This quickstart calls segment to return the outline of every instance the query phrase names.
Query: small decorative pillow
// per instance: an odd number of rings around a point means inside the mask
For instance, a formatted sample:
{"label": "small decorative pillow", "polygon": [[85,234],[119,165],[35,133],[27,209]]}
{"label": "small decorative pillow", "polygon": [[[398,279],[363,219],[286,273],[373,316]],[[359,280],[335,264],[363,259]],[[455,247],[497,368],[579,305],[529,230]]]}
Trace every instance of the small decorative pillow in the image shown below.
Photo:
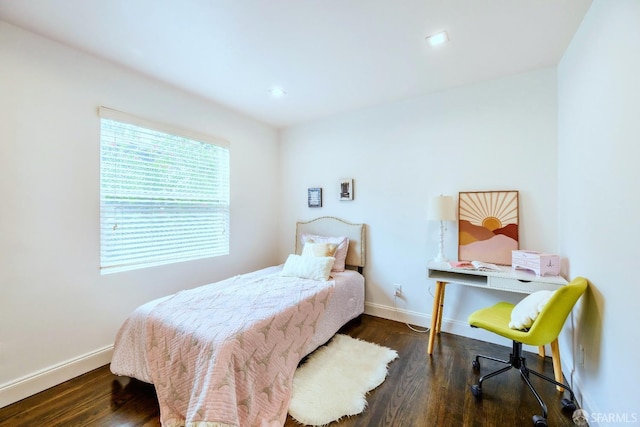
{"label": "small decorative pillow", "polygon": [[300,255],[291,254],[287,259],[281,272],[280,275],[284,276],[305,278],[307,279],[327,281],[329,278],[335,258],[331,257],[300,256]]}
{"label": "small decorative pillow", "polygon": [[334,257],[337,249],[337,245],[332,243],[314,243],[308,242],[304,244],[303,250],[301,255],[304,256],[329,257]]}
{"label": "small decorative pillow", "polygon": [[321,236],[309,234],[303,234],[301,237],[301,241],[304,246],[307,243],[328,243],[338,245],[334,256],[335,260],[332,271],[341,272],[345,270],[345,264],[349,243],[349,239],[346,237],[335,237]]}
{"label": "small decorative pillow", "polygon": [[513,309],[511,315],[511,321],[509,324],[510,329],[525,330],[530,328],[542,309],[549,300],[555,291],[546,290],[542,290],[529,295],[519,302]]}

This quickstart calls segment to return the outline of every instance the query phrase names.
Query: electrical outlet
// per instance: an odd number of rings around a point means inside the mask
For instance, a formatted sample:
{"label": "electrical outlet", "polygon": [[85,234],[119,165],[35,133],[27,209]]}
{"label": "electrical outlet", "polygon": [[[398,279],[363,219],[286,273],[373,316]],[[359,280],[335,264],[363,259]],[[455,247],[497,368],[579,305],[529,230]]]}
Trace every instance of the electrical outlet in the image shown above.
{"label": "electrical outlet", "polygon": [[402,295],[402,286],[399,284],[395,284],[393,285],[394,289],[394,296],[397,297],[401,297]]}

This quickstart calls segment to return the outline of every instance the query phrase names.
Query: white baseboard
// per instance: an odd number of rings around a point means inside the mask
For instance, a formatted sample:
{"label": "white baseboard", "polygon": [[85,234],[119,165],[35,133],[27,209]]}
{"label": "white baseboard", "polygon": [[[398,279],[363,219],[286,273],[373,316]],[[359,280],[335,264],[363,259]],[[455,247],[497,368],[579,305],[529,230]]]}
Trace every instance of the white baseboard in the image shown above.
{"label": "white baseboard", "polygon": [[374,316],[382,318],[410,324],[423,327],[428,327],[430,324],[431,316],[426,314],[402,309],[396,309],[392,307],[375,303],[365,302],[365,313]]}
{"label": "white baseboard", "polygon": [[110,363],[113,351],[113,345],[97,350],[26,376],[5,384],[0,385],[0,408],[11,404],[69,380],[92,370]]}
{"label": "white baseboard", "polygon": [[[563,373],[573,390],[577,401],[580,408],[586,411],[587,415],[592,414],[602,414],[603,412],[598,409],[587,389],[583,388],[583,382],[579,375],[578,371],[573,371],[574,362],[572,358],[561,355]],[[594,417],[589,417],[588,423],[590,427],[598,427],[601,425],[598,419],[595,415]],[[637,422],[635,415],[633,422]],[[564,397],[569,397],[567,392]]]}
{"label": "white baseboard", "polygon": [[[431,319],[431,315],[373,303],[365,303],[365,313],[375,316],[387,319],[419,326],[426,328],[430,328]],[[442,318],[441,331],[474,339],[490,342],[501,345],[510,346],[510,341],[496,335],[487,331],[470,327],[468,323],[450,319]]]}

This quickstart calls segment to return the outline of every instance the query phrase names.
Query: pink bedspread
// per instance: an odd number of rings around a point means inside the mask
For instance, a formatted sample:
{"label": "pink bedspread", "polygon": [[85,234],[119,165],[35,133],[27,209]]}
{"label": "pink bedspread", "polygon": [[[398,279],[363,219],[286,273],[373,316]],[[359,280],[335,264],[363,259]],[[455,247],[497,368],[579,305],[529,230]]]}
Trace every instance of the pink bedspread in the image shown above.
{"label": "pink bedspread", "polygon": [[273,275],[242,280],[239,276],[216,284],[181,292],[158,304],[151,312],[146,323],[147,349],[149,373],[157,391],[162,423],[164,427],[183,426],[206,427],[221,426],[281,426],[285,422],[291,394],[292,377],[333,291],[333,282],[324,282]]}

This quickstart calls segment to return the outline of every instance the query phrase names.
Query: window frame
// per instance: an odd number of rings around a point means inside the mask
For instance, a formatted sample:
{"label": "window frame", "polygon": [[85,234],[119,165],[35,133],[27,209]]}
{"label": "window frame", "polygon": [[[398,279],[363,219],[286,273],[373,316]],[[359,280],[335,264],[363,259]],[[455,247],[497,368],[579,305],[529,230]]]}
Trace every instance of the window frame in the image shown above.
{"label": "window frame", "polygon": [[[103,106],[98,109],[100,124],[100,273],[105,274],[212,257],[229,255],[230,193],[230,145],[228,141],[211,136],[158,123]],[[105,126],[121,124],[129,132],[136,131],[131,126],[141,129],[139,133],[122,139],[123,143],[131,144],[142,152],[144,144],[139,138],[155,134],[160,142],[162,134],[167,134],[166,146],[187,146],[192,143],[212,145],[212,149],[197,144],[190,153],[195,154],[197,149],[206,150],[215,162],[211,167],[201,168],[199,172],[205,171],[206,177],[213,179],[214,189],[204,187],[204,193],[198,193],[194,196],[187,192],[197,185],[188,184],[181,187],[186,193],[186,199],[168,199],[151,194],[145,188],[152,177],[163,176],[156,171],[145,172],[136,184],[141,187],[133,189],[135,194],[131,197],[131,186],[126,191],[117,188],[124,181],[130,181],[130,177],[122,178],[117,176],[111,180],[106,176],[114,170],[108,168],[119,163],[123,159],[108,159],[106,144],[116,144],[105,135]],[[115,211],[123,212],[123,206],[126,214],[120,216],[129,219],[135,214],[136,220],[142,218],[143,222],[133,221],[144,226],[132,225],[126,230],[131,235],[150,237],[165,234],[165,226],[170,230],[177,226],[171,237],[161,237],[156,243],[146,245],[138,254],[147,253],[151,254],[135,261],[135,255],[126,260],[114,261],[116,252],[119,256],[136,254],[138,250],[125,249],[125,243],[118,247],[119,242],[129,242],[129,237],[123,237],[126,233],[117,234],[110,231],[111,226],[115,233],[119,222],[115,220]],[[211,244],[194,245],[192,249],[186,248],[190,238],[181,236],[180,227],[202,226],[202,235],[197,234],[199,243],[211,236]],[[175,246],[168,245],[172,250],[171,256],[152,255],[159,245],[166,243],[170,239],[184,242]],[[182,147],[175,153],[184,155],[172,167],[191,165],[187,158],[189,151],[182,152]],[[176,222],[174,218],[190,212],[199,212],[187,218]],[[141,229],[151,223],[161,223],[156,227],[151,227],[151,233]],[[167,188],[159,184],[153,187],[161,192]],[[145,216],[154,220],[145,225]],[[128,206],[125,199],[132,199],[132,203]],[[177,212],[173,218],[169,212]],[[197,175],[187,175],[191,179]],[[161,218],[167,219],[166,225]],[[160,149],[164,154],[168,150]],[[162,209],[162,216],[157,215]],[[178,245],[184,249],[178,250]]]}

